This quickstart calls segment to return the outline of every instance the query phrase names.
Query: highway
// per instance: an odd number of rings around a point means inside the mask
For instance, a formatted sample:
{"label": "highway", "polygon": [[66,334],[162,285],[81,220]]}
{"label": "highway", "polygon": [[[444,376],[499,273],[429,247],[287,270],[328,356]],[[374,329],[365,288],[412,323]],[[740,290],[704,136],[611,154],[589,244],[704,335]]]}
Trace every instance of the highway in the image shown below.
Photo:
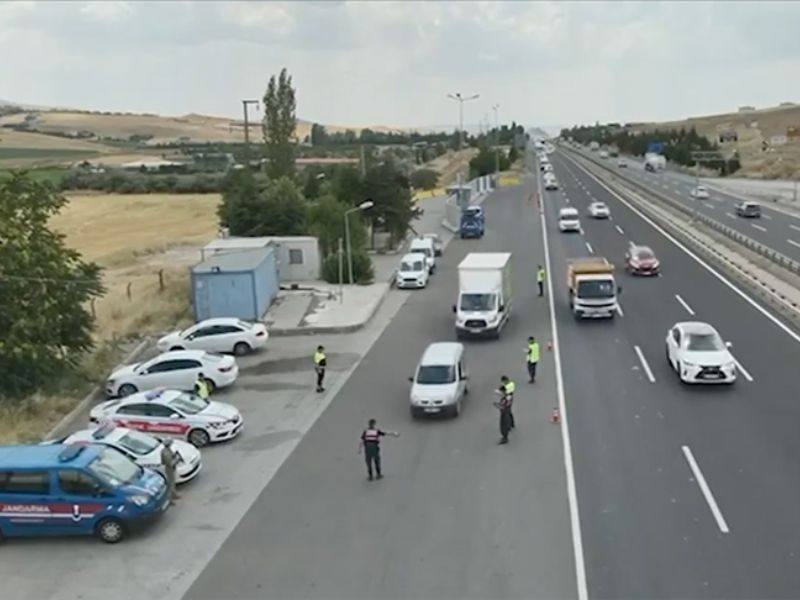
{"label": "highway", "polygon": [[[594,598],[795,598],[800,587],[800,523],[796,517],[800,494],[797,459],[800,454],[800,436],[796,435],[800,413],[792,377],[799,359],[798,334],[767,311],[761,311],[649,224],[574,163],[560,154],[550,155],[562,190],[545,194],[554,269],[567,258],[595,253],[620,264],[630,241],[650,245],[662,261],[663,276],[651,279],[622,276],[622,315],[613,322],[574,323],[566,304],[566,281],[556,278],[558,322],[589,593]],[[735,386],[682,386],[665,361],[665,335],[676,321],[696,319],[712,323],[732,345],[732,352],[743,368]],[[557,233],[553,226],[558,209],[569,204],[584,212],[594,197],[612,207],[612,221],[583,220],[584,235]]]}
{"label": "highway", "polygon": [[685,174],[668,171],[653,173],[644,170],[642,161],[635,158],[626,157],[628,168],[617,168],[617,160],[613,158],[604,160],[597,157],[596,153],[582,152],[583,155],[597,162],[604,162],[616,169],[618,175],[646,186],[651,189],[678,200],[690,207],[726,225],[735,229],[768,247],[796,260],[800,260],[800,213],[791,210],[772,206],[756,197],[752,199],[762,205],[762,219],[745,219],[737,217],[735,213],[735,205],[741,202],[743,197],[734,195],[709,187],[710,198],[706,200],[696,200],[690,194],[696,184],[695,178]]}

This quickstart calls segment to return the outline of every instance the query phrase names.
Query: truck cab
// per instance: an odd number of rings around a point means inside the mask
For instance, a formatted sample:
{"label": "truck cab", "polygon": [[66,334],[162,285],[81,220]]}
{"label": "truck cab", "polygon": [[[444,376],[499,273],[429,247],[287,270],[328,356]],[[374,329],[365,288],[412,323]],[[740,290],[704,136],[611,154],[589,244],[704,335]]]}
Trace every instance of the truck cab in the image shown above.
{"label": "truck cab", "polygon": [[485,216],[481,207],[477,206],[473,206],[463,209],[460,218],[459,234],[461,239],[470,238],[482,238],[485,231]]}
{"label": "truck cab", "polygon": [[567,281],[569,293],[569,306],[576,319],[593,318],[608,318],[613,319],[619,310],[617,297],[622,291],[615,281],[613,264],[601,257],[587,257],[568,261],[568,268]]}

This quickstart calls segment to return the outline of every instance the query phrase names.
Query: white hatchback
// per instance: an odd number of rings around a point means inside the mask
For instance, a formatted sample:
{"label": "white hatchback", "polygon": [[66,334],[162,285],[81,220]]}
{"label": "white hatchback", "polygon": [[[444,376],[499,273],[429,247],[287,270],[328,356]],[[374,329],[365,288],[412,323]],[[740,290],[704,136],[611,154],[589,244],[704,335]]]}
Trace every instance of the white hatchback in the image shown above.
{"label": "white hatchback", "polygon": [[210,352],[230,352],[236,355],[244,355],[264,346],[268,338],[268,333],[264,324],[246,322],[236,318],[212,318],[200,322],[182,331],[173,331],[157,341],[157,349],[162,352],[181,350],[204,350]]}

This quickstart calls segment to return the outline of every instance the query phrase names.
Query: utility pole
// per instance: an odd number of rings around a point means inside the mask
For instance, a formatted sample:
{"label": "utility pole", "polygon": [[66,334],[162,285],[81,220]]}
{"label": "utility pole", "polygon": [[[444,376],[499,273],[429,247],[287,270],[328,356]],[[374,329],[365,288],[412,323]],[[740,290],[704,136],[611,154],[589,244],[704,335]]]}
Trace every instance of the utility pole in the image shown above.
{"label": "utility pole", "polygon": [[344,256],[343,247],[343,242],[342,238],[338,238],[338,268],[339,288],[340,304],[344,303],[343,302],[343,260]]}
{"label": "utility pole", "polygon": [[360,160],[361,174],[363,178],[366,174],[365,149],[363,143],[360,147]]}
{"label": "utility pole", "polygon": [[[448,94],[448,97],[458,102],[459,104],[459,158],[464,145],[464,133],[463,110],[463,103],[478,99],[480,95],[476,94],[471,96],[465,97],[459,92],[452,94]],[[461,188],[463,179],[463,172],[460,168],[458,175],[458,201],[460,206],[462,203],[462,192]]]}
{"label": "utility pole", "polygon": [[246,167],[250,168],[251,159],[250,146],[249,129],[248,106],[251,105],[255,105],[257,110],[260,101],[244,99],[242,101],[244,118],[244,126],[245,148]]}
{"label": "utility pole", "polygon": [[499,126],[498,113],[500,105],[496,104],[491,107],[494,112],[495,120],[495,132],[494,136],[495,148],[495,188],[497,185],[497,177],[499,177]]}

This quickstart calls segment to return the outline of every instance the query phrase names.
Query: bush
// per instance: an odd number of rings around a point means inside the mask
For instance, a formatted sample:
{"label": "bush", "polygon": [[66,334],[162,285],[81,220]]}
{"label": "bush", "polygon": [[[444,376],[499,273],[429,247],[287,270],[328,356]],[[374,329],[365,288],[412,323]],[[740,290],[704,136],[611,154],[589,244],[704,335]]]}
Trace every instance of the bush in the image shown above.
{"label": "bush", "polygon": [[416,189],[431,190],[435,188],[438,182],[439,174],[435,171],[431,169],[419,169],[410,174],[410,185]]}
{"label": "bush", "polygon": [[[353,277],[354,283],[363,285],[373,283],[375,277],[373,264],[368,254],[363,250],[355,250],[354,248],[352,255]],[[328,255],[323,264],[322,275],[324,280],[329,283],[339,284],[339,257],[337,251]],[[343,252],[342,261],[342,266],[343,282],[347,282],[349,274],[346,252]]]}

